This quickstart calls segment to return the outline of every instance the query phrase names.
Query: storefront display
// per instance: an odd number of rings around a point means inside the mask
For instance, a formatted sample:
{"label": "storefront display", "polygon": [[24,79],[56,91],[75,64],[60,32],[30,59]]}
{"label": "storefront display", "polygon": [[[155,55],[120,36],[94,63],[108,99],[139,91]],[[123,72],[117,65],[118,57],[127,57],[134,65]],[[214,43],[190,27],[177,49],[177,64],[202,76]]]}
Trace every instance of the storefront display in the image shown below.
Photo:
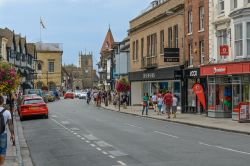
{"label": "storefront display", "polygon": [[250,62],[245,62],[243,63],[237,62],[233,63],[220,65],[213,65],[201,67],[201,75],[208,78],[208,117],[214,117],[227,118],[232,117],[233,120],[239,120],[239,114],[241,110],[240,104],[244,103],[249,102],[250,94]]}

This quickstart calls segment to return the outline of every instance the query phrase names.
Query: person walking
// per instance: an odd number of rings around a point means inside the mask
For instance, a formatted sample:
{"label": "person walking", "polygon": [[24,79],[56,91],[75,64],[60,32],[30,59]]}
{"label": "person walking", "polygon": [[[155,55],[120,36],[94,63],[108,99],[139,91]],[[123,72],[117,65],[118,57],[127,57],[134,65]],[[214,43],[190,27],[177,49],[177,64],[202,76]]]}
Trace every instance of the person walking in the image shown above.
{"label": "person walking", "polygon": [[176,114],[177,110],[178,100],[176,95],[173,95],[172,109],[173,118],[176,118]]}
{"label": "person walking", "polygon": [[10,136],[11,141],[14,142],[15,137],[14,136],[14,130],[12,120],[11,121],[12,117],[10,112],[11,111],[5,110],[4,106],[3,108],[4,100],[3,96],[0,95],[0,126],[1,124],[0,129],[0,165],[2,165],[4,164],[7,148],[7,135],[6,124],[8,124],[8,127],[11,135]]}
{"label": "person walking", "polygon": [[156,112],[157,106],[157,96],[155,92],[154,95],[152,97],[152,101],[154,112]]}
{"label": "person walking", "polygon": [[167,91],[167,92],[164,96],[163,100],[166,108],[166,112],[168,116],[168,118],[170,118],[172,103],[173,105],[173,97],[170,91]]}
{"label": "person walking", "polygon": [[159,95],[157,101],[158,113],[156,114],[161,115],[162,107],[163,103],[163,99],[161,95]]}
{"label": "person walking", "polygon": [[146,115],[148,115],[148,109],[149,101],[149,97],[148,93],[144,93],[143,100],[143,104],[142,115],[144,115],[144,111],[146,110]]}

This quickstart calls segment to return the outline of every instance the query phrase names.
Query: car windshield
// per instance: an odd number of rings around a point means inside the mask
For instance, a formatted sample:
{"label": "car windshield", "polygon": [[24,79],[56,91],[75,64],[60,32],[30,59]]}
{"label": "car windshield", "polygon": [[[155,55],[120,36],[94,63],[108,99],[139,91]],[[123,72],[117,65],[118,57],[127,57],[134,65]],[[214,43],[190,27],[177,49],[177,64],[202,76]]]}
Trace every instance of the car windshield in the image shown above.
{"label": "car windshield", "polygon": [[39,98],[34,98],[36,99],[28,99],[24,101],[24,104],[32,104],[43,103],[43,100]]}

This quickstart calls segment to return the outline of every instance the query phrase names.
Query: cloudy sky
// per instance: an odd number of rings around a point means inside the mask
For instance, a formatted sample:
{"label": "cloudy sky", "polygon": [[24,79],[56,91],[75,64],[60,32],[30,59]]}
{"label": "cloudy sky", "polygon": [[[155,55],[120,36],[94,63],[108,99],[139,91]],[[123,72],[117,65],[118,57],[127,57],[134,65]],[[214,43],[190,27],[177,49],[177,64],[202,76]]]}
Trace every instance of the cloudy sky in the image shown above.
{"label": "cloudy sky", "polygon": [[147,8],[152,0],[0,0],[0,27],[2,28],[7,27],[15,31],[15,33],[21,33],[22,36],[26,36],[28,42],[36,42],[40,40],[40,25],[39,21],[41,16],[43,18],[46,29],[42,30],[42,42],[63,43],[64,52],[63,57],[63,63],[69,64],[72,63],[76,64],[78,61],[78,53],[81,51],[93,52],[95,64],[98,60],[101,47],[110,23],[110,25],[115,41],[120,41],[126,37],[129,26],[129,20],[139,15],[143,9]]}

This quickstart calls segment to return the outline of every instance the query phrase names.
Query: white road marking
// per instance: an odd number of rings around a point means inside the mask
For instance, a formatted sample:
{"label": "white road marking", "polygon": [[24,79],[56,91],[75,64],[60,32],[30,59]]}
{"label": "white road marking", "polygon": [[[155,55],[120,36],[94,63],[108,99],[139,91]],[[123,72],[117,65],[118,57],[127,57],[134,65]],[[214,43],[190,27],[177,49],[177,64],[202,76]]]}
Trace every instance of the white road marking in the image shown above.
{"label": "white road marking", "polygon": [[104,151],[101,152],[106,155],[108,154],[108,153]]}
{"label": "white road marking", "polygon": [[135,125],[130,124],[126,123],[124,124],[132,127],[133,127],[142,129],[143,128]]}
{"label": "white road marking", "polygon": [[77,133],[72,133],[75,135],[77,135]]}
{"label": "white road marking", "polygon": [[86,140],[87,143],[90,143],[90,141]]}
{"label": "white road marking", "polygon": [[103,149],[99,148],[95,148],[100,151]]}
{"label": "white road marking", "polygon": [[115,157],[111,155],[108,156],[113,159],[115,158]]}
{"label": "white road marking", "polygon": [[84,140],[86,139],[82,137],[81,139]]}
{"label": "white road marking", "polygon": [[212,147],[220,149],[229,151],[243,154],[250,155],[250,153],[248,152],[241,151],[229,148],[226,148],[221,146],[211,145],[201,142],[199,142],[200,145],[204,145],[210,147]]}
{"label": "white road marking", "polygon": [[78,135],[76,136],[80,138],[82,136]]}
{"label": "white road marking", "polygon": [[125,163],[121,161],[117,161],[118,163],[122,165],[127,165]]}
{"label": "white road marking", "polygon": [[93,147],[95,147],[97,145],[91,144],[89,144]]}
{"label": "white road marking", "polygon": [[163,132],[157,131],[153,131],[156,133],[160,134],[171,137],[176,138],[180,138],[174,135],[168,134]]}

